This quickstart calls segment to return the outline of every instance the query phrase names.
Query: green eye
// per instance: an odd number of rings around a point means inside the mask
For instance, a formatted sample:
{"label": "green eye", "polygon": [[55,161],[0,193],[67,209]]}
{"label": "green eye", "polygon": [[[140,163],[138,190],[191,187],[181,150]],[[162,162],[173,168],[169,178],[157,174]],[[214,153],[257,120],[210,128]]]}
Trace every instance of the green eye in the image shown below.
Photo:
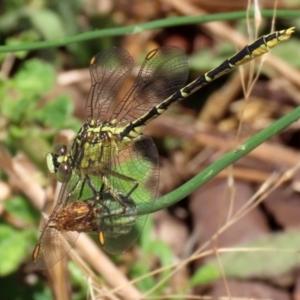
{"label": "green eye", "polygon": [[64,182],[68,181],[72,173],[72,169],[71,168],[67,163],[64,162],[60,164],[57,170],[56,177],[58,181],[63,183]]}
{"label": "green eye", "polygon": [[51,174],[52,172],[52,174],[56,172],[55,162],[54,161],[55,159],[52,153],[48,153],[46,157],[46,160],[48,168],[50,172]]}

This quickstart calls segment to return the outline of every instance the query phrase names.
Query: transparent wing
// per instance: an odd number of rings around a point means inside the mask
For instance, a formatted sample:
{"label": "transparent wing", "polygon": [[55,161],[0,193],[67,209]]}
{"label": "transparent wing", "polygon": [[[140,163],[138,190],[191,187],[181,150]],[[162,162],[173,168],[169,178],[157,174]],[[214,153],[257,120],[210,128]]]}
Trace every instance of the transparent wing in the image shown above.
{"label": "transparent wing", "polygon": [[137,216],[137,204],[152,206],[156,196],[159,175],[157,150],[151,138],[142,136],[130,145],[124,145],[123,150],[115,152],[112,145],[108,147],[102,143],[96,144],[84,154],[84,160],[90,163],[90,169],[86,169],[85,172],[77,172],[73,171],[69,179],[62,185],[57,204],[49,219],[45,228],[33,253],[33,258],[37,267],[44,269],[51,267],[66,255],[74,245],[81,232],[93,232],[103,236],[104,242],[100,240],[102,246],[107,252],[115,254],[123,252],[129,248],[138,237],[144,226],[147,216]]}
{"label": "transparent wing", "polygon": [[[98,137],[98,142],[90,143],[88,148],[75,141],[72,147],[72,161],[67,162],[72,169],[72,174],[62,185],[57,204],[42,234],[33,254],[34,261],[38,267],[47,268],[52,266],[68,253],[75,243],[80,232],[94,232],[99,234],[100,243],[105,250],[111,253],[120,253],[129,248],[138,237],[144,226],[147,216],[138,216],[136,207],[140,204],[151,206],[155,198],[158,182],[158,157],[155,145],[150,138],[142,136],[129,145],[121,141],[114,141],[109,137],[96,130],[94,134]],[[129,121],[146,112],[155,105],[172,94],[182,86],[186,80],[187,74],[187,61],[185,55],[179,48],[171,47],[163,47],[149,53],[134,85],[114,111],[112,118]],[[132,68],[132,59],[126,51],[118,48],[114,48],[108,51],[101,52],[92,59],[90,68],[92,84],[86,107],[87,120],[100,122],[109,117],[113,100],[120,86]]]}
{"label": "transparent wing", "polygon": [[[67,182],[63,183],[61,187],[56,206],[51,214],[36,246],[33,252],[33,259],[36,266],[42,269],[47,269],[53,266],[65,256],[73,247],[81,231],[64,230],[63,227],[78,229],[73,223],[81,220],[84,226],[84,220],[80,219],[76,210],[76,207],[72,206],[77,199],[81,187],[83,183],[80,177],[73,172]],[[74,222],[70,224],[70,219]]]}
{"label": "transparent wing", "polygon": [[33,259],[36,266],[41,269],[47,269],[51,267],[61,260],[71,249],[74,245],[79,235],[79,232],[69,231],[58,231],[57,229],[47,226],[43,232],[35,249],[33,253]]}
{"label": "transparent wing", "polygon": [[[108,175],[108,180],[117,192],[122,195],[121,199],[125,202],[127,209],[125,213],[119,215],[103,216],[99,229],[103,232],[105,240],[103,247],[106,251],[112,254],[117,254],[126,251],[136,240],[142,231],[148,215],[137,216],[136,211],[136,205],[152,206],[155,200],[157,191],[159,175],[158,160],[158,154],[155,145],[150,137],[142,136],[139,140],[130,145],[125,149],[119,152],[112,161],[112,169],[114,174]],[[120,204],[116,201],[111,202],[109,198],[104,200],[104,205],[110,207],[110,211],[116,210],[116,207],[121,208]],[[111,229],[111,225],[115,226],[117,234]],[[129,194],[133,189],[133,193]],[[120,234],[117,233],[120,229]]]}
{"label": "transparent wing", "polygon": [[133,65],[133,59],[126,50],[116,47],[101,52],[92,58],[90,65],[91,87],[85,109],[87,121],[95,120],[105,121],[110,115],[110,109],[114,99],[121,85],[132,69]]}
{"label": "transparent wing", "polygon": [[182,49],[171,46],[165,46],[151,51],[147,56],[141,68],[134,84],[122,101],[117,106],[112,115],[113,120],[115,118],[120,121],[129,122],[141,116],[154,106],[160,103],[181,88],[186,82],[188,75],[188,65],[187,58]]}

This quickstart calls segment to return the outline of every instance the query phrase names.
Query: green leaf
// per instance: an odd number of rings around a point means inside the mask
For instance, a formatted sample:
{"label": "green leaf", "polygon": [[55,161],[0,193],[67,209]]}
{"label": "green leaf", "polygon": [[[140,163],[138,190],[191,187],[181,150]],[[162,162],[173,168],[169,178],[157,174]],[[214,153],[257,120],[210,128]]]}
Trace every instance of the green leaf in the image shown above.
{"label": "green leaf", "polygon": [[49,64],[40,60],[34,59],[25,62],[21,69],[16,75],[13,81],[13,87],[21,92],[26,94],[31,93],[35,95],[43,95],[48,92],[53,88],[55,81],[55,73],[53,67]]}
{"label": "green leaf", "polygon": [[15,271],[20,265],[24,260],[24,259],[28,257],[29,252],[28,250],[31,246],[33,242],[33,236],[31,231],[25,230],[19,231],[8,225],[4,224],[0,224],[0,251],[1,255],[0,266],[0,276],[4,276],[9,274]]}
{"label": "green leaf", "polygon": [[[26,132],[21,128],[19,126],[11,125],[9,129],[10,133],[11,136],[15,138],[24,138],[26,136]],[[14,116],[15,118],[12,117],[11,119],[18,122],[19,118],[17,120],[16,115]]]}
{"label": "green leaf", "polygon": [[193,287],[200,284],[204,285],[214,281],[214,280],[218,279],[221,275],[220,271],[218,266],[209,264],[207,264],[200,268],[199,268],[191,278],[189,282],[190,286]]}
{"label": "green leaf", "polygon": [[[242,244],[242,247],[249,247],[249,251],[245,252],[235,252],[223,254],[221,257],[225,269],[225,273],[231,276],[240,278],[257,277],[268,279],[276,274],[279,275],[285,273],[294,268],[300,266],[300,258],[299,254],[296,250],[300,248],[300,239],[299,232],[295,231],[281,233],[268,235],[254,241]],[[269,248],[271,247],[277,250],[276,252],[255,250],[251,252],[251,248]],[[286,249],[295,249],[295,253],[288,253],[284,251]]]}
{"label": "green leaf", "polygon": [[[166,243],[161,240],[155,240],[151,242],[152,253],[156,255],[160,260],[162,266],[168,266],[172,264],[173,263],[174,255],[172,250]],[[170,272],[169,268],[166,272],[168,273]]]}
{"label": "green leaf", "polygon": [[[130,271],[132,278],[138,278],[145,275],[145,274],[149,273],[149,265],[146,261],[150,262],[150,260],[148,259],[144,261],[144,264],[142,261],[138,261],[132,264],[130,270]],[[145,292],[152,288],[155,284],[155,281],[154,276],[149,276],[141,280],[140,280],[136,283],[138,287],[140,290]]]}
{"label": "green leaf", "polygon": [[5,200],[3,203],[5,210],[12,215],[28,223],[33,222],[38,219],[38,218],[40,214],[26,198],[22,196],[16,196]]}
{"label": "green leaf", "polygon": [[[14,99],[10,99],[8,98],[4,99],[3,103],[2,110],[3,115],[7,116],[10,121],[17,123],[19,123],[27,119],[28,117],[35,108],[37,100],[38,100],[36,97],[32,96],[31,98],[29,97]],[[14,128],[11,127],[10,130],[12,133],[13,131],[17,138],[18,137],[24,136],[24,134],[26,134],[23,129],[19,127],[19,125]]]}
{"label": "green leaf", "polygon": [[73,290],[72,297],[73,300],[85,299],[86,297],[87,292],[88,288],[87,280],[82,280],[85,276],[84,272],[82,270],[78,265],[71,261],[69,261],[68,266],[68,268],[70,272]]}
{"label": "green leaf", "polygon": [[43,9],[35,10],[33,9],[29,11],[28,16],[28,17],[31,21],[34,27],[41,33],[45,40],[51,40],[60,39],[64,37],[65,35],[64,25],[62,24],[61,20],[58,15],[53,11],[45,8]]}
{"label": "green leaf", "polygon": [[46,184],[45,179],[42,175],[39,171],[42,171],[46,174],[48,174],[48,169],[46,165],[46,153],[50,152],[52,148],[51,144],[48,142],[47,137],[38,127],[28,126],[23,126],[23,131],[26,133],[21,138],[17,138],[13,137],[11,142],[15,147],[17,149],[21,149],[36,166],[38,166],[39,170],[37,173],[36,171],[35,179],[38,180],[40,184],[44,185]]}
{"label": "green leaf", "polygon": [[2,34],[6,34],[13,30],[18,26],[20,19],[20,18],[22,15],[22,11],[19,9],[14,9],[10,11],[12,12],[6,11],[4,14],[2,10],[2,12],[0,20],[0,31]]}
{"label": "green leaf", "polygon": [[73,104],[72,102],[67,95],[63,95],[59,96],[54,100],[48,102],[39,110],[34,112],[34,117],[43,124],[49,126],[50,126],[56,129],[60,129],[63,128],[67,120],[72,117],[71,116],[73,111]]}
{"label": "green leaf", "polygon": [[52,300],[53,298],[53,296],[49,287],[46,286],[45,285],[41,291],[36,291],[32,293],[33,300]]}
{"label": "green leaf", "polygon": [[235,48],[229,43],[224,43],[226,42],[222,43],[218,46],[217,54],[216,51],[212,51],[211,47],[202,48],[201,51],[199,51],[193,55],[192,54],[189,58],[189,67],[191,70],[202,71],[206,71],[211,69],[220,64],[226,59],[231,56],[235,52]]}
{"label": "green leaf", "polygon": [[[32,116],[37,109],[36,106],[41,97],[52,89],[55,81],[55,74],[51,65],[41,61],[32,59],[24,63],[24,64],[20,70],[13,79],[3,83],[1,86],[0,92],[2,96],[1,113],[7,117],[11,121],[18,123],[23,121],[30,120]],[[22,130],[18,132],[22,135]]]}
{"label": "green leaf", "polygon": [[[238,245],[236,246],[244,249],[249,248],[247,251],[236,251],[232,247],[232,252],[220,254],[220,259],[225,276],[239,279],[258,278],[266,280],[274,280],[278,283],[283,280],[284,276],[283,275],[300,266],[300,257],[298,250],[300,247],[300,236],[298,231],[287,232],[267,235],[256,240]],[[202,266],[194,276],[191,281],[193,285],[207,283],[221,276],[219,269],[219,262],[215,259]],[[289,251],[293,249],[296,251]]]}
{"label": "green leaf", "polygon": [[279,57],[283,59],[286,63],[291,65],[295,67],[295,68],[299,68],[300,66],[300,59],[299,57],[294,55],[295,51],[299,51],[299,41],[295,39],[291,39],[289,42],[289,43],[284,44],[284,47],[276,47],[273,49],[272,50],[272,55],[278,56]]}
{"label": "green leaf", "polygon": [[[174,257],[172,249],[164,242],[160,240],[156,240],[150,239],[151,233],[153,226],[153,220],[151,215],[149,215],[146,222],[143,230],[140,237],[140,243],[142,254],[141,259],[133,264],[131,270],[133,277],[139,277],[151,272],[152,262],[151,264],[153,255],[155,255],[159,261],[161,267],[167,267],[167,269],[159,274],[154,276],[148,277],[140,282],[136,283],[141,290],[146,291],[152,288],[156,282],[170,274],[171,270],[168,266],[170,266],[173,262]],[[155,292],[156,295],[160,295],[170,283],[169,281],[165,281]]]}
{"label": "green leaf", "polygon": [[[18,35],[11,36],[7,38],[5,44],[9,46],[10,45],[21,45],[27,43],[34,42],[38,41],[38,36],[36,32],[32,30],[28,30],[22,32]],[[29,51],[19,51],[14,53],[14,55],[20,59],[24,59],[26,56],[28,52]],[[4,54],[4,53],[1,55],[6,56],[10,54]],[[0,59],[2,58],[0,55]]]}
{"label": "green leaf", "polygon": [[147,220],[145,224],[141,234],[139,238],[139,242],[143,255],[147,255],[151,254],[151,244],[152,240],[148,237],[151,237],[153,226],[154,226],[153,221],[153,217],[150,213],[147,218]]}

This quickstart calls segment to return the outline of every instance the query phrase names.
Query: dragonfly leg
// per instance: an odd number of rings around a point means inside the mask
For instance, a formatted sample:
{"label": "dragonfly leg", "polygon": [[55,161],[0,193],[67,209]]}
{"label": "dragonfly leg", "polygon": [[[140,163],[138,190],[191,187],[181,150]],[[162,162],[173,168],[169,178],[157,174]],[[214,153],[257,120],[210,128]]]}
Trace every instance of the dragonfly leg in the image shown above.
{"label": "dragonfly leg", "polygon": [[102,176],[102,178],[104,185],[108,187],[109,191],[109,192],[114,199],[118,201],[123,208],[125,213],[127,206],[126,201],[130,199],[131,194],[136,190],[139,184],[138,181],[128,176],[124,175],[110,169],[109,174],[116,178],[120,179],[126,182],[130,182],[133,183],[133,187],[131,189],[126,195],[122,195],[117,189],[112,186],[107,176]]}

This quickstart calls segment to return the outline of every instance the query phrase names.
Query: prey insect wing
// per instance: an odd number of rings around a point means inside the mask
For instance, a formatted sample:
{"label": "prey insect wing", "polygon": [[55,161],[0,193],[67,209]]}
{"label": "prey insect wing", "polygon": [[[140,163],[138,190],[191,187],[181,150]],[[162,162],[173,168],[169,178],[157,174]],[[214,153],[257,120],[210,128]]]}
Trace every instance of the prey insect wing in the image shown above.
{"label": "prey insect wing", "polygon": [[46,269],[51,267],[61,260],[64,256],[68,254],[68,253],[74,245],[80,233],[73,231],[59,231],[54,228],[52,228],[47,225],[43,232],[37,245],[33,253],[33,259],[36,266],[41,269]]}

